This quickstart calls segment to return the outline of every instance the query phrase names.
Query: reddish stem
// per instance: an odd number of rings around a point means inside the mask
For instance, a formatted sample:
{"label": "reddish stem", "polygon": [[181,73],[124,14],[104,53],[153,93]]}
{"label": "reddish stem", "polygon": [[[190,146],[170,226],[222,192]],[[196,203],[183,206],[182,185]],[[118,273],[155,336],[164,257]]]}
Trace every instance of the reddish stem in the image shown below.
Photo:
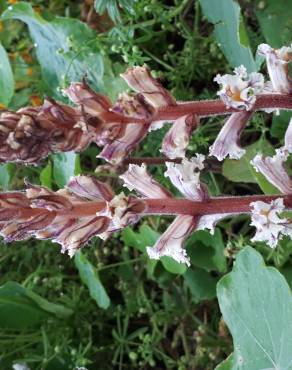
{"label": "reddish stem", "polygon": [[[286,209],[292,209],[292,195],[252,195],[250,196],[228,197],[221,197],[211,198],[203,202],[197,202],[185,199],[177,199],[173,198],[167,199],[143,199],[146,205],[146,209],[143,213],[143,215],[157,214],[166,215],[178,215],[182,214],[187,215],[204,215],[222,213],[250,213],[250,203],[257,201],[271,202],[273,199],[283,198]],[[92,202],[81,203],[74,205],[73,209],[69,211],[61,211],[57,213],[75,217],[80,217],[89,216],[101,211],[106,206],[105,202],[100,201],[96,202],[92,201]]]}

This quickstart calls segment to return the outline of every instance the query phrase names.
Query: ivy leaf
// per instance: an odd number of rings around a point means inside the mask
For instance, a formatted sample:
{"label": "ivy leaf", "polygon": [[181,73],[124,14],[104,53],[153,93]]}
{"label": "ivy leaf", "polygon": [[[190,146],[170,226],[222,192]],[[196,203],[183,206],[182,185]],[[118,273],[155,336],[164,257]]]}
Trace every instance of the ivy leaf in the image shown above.
{"label": "ivy leaf", "polygon": [[208,300],[212,299],[216,297],[216,286],[217,280],[204,270],[198,268],[194,269],[189,268],[183,276],[187,285],[191,292],[193,301],[197,303],[204,300]]}
{"label": "ivy leaf", "polygon": [[224,319],[233,337],[234,353],[232,370],[271,369],[291,369],[292,363],[291,359],[292,347],[292,301],[290,288],[282,275],[274,267],[266,267],[260,254],[251,247],[247,247],[237,254],[232,272],[223,277],[217,285],[217,294],[221,311]]}
{"label": "ivy leaf", "polygon": [[17,19],[27,24],[31,36],[35,44],[37,57],[41,66],[42,76],[46,87],[46,91],[51,95],[59,99],[64,99],[59,88],[65,86],[72,81],[80,81],[86,76],[93,88],[99,91],[104,91],[103,78],[105,74],[105,70],[111,73],[111,68],[110,61],[103,57],[100,45],[97,40],[96,33],[85,24],[76,19],[67,18],[58,16],[52,17],[50,21],[43,18],[33,10],[32,5],[23,1],[9,7],[2,15],[2,20],[13,19]]}
{"label": "ivy leaf", "polygon": [[110,304],[110,300],[100,280],[97,272],[93,266],[82,252],[78,251],[74,257],[75,264],[79,272],[80,277],[83,283],[88,287],[91,297],[95,300],[97,304],[100,308],[107,309]]}
{"label": "ivy leaf", "polygon": [[260,186],[264,193],[269,194],[279,194],[279,190],[269,183],[264,176],[260,173],[255,171],[253,167],[250,162],[257,154],[261,153],[268,156],[274,154],[274,150],[271,144],[267,140],[261,139],[260,140],[246,147],[245,146],[246,153],[238,160],[226,159],[223,164],[223,175],[228,179],[235,182],[256,183]]}
{"label": "ivy leaf", "polygon": [[232,67],[236,67],[242,64],[246,67],[249,72],[255,71],[259,69],[262,59],[254,60],[247,34],[238,3],[233,0],[199,0],[204,14],[209,21],[214,24],[214,34],[219,46]]}
{"label": "ivy leaf", "polygon": [[70,152],[53,154],[52,158],[53,164],[53,176],[55,181],[59,187],[59,188],[63,188],[69,181],[70,177],[77,175],[81,172],[80,169],[80,156],[72,151]]}
{"label": "ivy leaf", "polygon": [[7,107],[9,104],[11,100],[14,93],[14,80],[13,73],[11,68],[9,59],[5,49],[4,48],[0,42],[0,105]]}
{"label": "ivy leaf", "polygon": [[5,191],[9,189],[9,185],[12,178],[14,174],[15,165],[11,163],[8,163],[0,165],[0,188]]}
{"label": "ivy leaf", "polygon": [[258,19],[262,32],[268,44],[275,48],[279,48],[285,45],[289,46],[291,42],[292,24],[292,7],[287,5],[287,0],[266,0],[260,4],[260,0],[257,0],[256,15]]}
{"label": "ivy leaf", "polygon": [[226,272],[227,268],[226,258],[224,254],[224,249],[225,247],[220,230],[216,228],[214,235],[211,235],[210,232],[202,230],[203,231],[198,231],[192,234],[186,244],[187,252],[190,257],[191,263],[196,266],[204,269],[209,272],[213,270],[221,272]]}

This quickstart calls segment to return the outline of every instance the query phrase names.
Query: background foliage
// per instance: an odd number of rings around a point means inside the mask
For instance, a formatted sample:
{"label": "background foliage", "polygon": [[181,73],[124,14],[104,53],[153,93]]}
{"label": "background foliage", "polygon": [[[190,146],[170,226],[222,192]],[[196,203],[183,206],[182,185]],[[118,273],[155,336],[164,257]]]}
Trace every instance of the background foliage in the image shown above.
{"label": "background foliage", "polygon": [[[284,239],[274,252],[262,244],[253,244],[253,250],[249,247],[252,234],[247,217],[241,216],[220,223],[213,236],[203,230],[193,234],[186,244],[192,264],[190,269],[166,257],[159,262],[147,259],[145,246],[152,245],[170,221],[166,218],[152,217],[145,219],[134,229],[128,228],[105,243],[97,239],[71,259],[59,253],[59,247],[49,242],[29,241],[0,246],[0,369],[11,369],[14,363],[26,363],[31,369],[64,370],[83,366],[89,369],[212,369],[229,356],[218,368],[253,370],[267,368],[292,369],[291,316],[291,296],[287,283],[292,284],[292,242]],[[292,0],[239,1],[227,0],[60,0],[18,2],[0,0],[0,108],[16,109],[27,104],[39,105],[45,95],[64,100],[61,89],[69,83],[87,77],[92,87],[114,98],[126,87],[118,75],[128,66],[146,63],[179,100],[188,100],[215,97],[216,87],[212,80],[216,74],[225,72],[242,63],[251,71],[263,68],[261,59],[254,56],[257,44],[266,41],[276,48],[291,42],[292,20]],[[227,159],[221,168],[204,176],[211,195],[229,194],[274,193],[274,189],[250,167],[249,160],[260,149],[270,154],[282,141],[289,119],[289,113],[275,117],[264,114],[254,116],[242,138],[248,148],[246,155],[238,163]],[[8,164],[0,166],[0,185],[3,190],[23,188],[23,178],[56,189],[64,186],[71,174],[90,173],[109,181],[103,173],[93,171],[101,162],[95,158],[98,151],[93,145],[79,156],[73,153],[52,155],[38,167]],[[203,123],[192,138],[188,154],[206,153],[219,131],[223,119],[210,119]],[[136,151],[137,156],[159,155],[159,146],[163,134],[163,130],[151,134]],[[169,186],[163,175],[164,168],[158,166],[150,169],[159,181]],[[110,180],[116,188],[122,185],[113,175]],[[262,257],[268,265],[275,266],[279,271],[264,266]],[[233,272],[229,272],[235,258],[236,262]],[[248,362],[257,358],[256,365]]]}

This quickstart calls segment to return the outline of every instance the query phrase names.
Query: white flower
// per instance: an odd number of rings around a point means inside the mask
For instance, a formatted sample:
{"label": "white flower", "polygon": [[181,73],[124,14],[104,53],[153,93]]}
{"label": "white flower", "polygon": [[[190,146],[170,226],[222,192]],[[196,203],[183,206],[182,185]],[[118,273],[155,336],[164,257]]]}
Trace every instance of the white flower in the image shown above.
{"label": "white flower", "polygon": [[227,217],[234,215],[234,213],[222,213],[220,214],[216,214],[204,215],[200,217],[197,225],[196,230],[200,230],[209,229],[211,234],[213,235],[215,231],[215,227],[217,223],[218,222],[224,218]]}
{"label": "white flower", "polygon": [[176,104],[175,100],[172,96],[157,80],[153,78],[149,69],[145,66],[140,67],[139,66],[130,68],[123,74],[120,75],[132,89],[136,92],[141,94],[149,105],[156,109],[160,107]]}
{"label": "white flower", "polygon": [[278,149],[273,157],[265,157],[262,155],[257,155],[250,163],[255,167],[256,171],[261,173],[265,176],[267,180],[280,190],[284,194],[292,194],[292,180],[284,168],[283,163],[287,160],[288,156],[288,152],[282,149]]}
{"label": "white flower", "polygon": [[248,77],[246,70],[244,66],[240,66],[234,69],[234,75],[227,74],[223,75],[218,74],[214,79],[214,81],[221,85],[221,90],[217,93],[229,109],[230,108],[243,109],[247,110],[251,110],[256,100],[256,95],[262,92],[264,88],[264,76],[260,73],[252,72]]}
{"label": "white flower", "polygon": [[245,127],[246,124],[252,113],[244,111],[244,112],[232,113],[225,123],[223,127],[219,133],[215,141],[209,150],[210,155],[214,156],[220,161],[221,161],[228,156],[232,159],[239,159],[245,154],[245,150],[239,146],[239,142],[241,133]]}
{"label": "white flower", "polygon": [[181,117],[176,120],[165,136],[163,140],[161,152],[169,158],[173,159],[178,158],[184,158],[186,149],[189,142],[190,137],[194,128],[198,125],[199,121],[198,117],[195,115],[187,115]]}
{"label": "white flower", "polygon": [[255,236],[250,240],[255,241],[266,241],[271,248],[275,248],[279,240],[285,235],[292,237],[292,224],[285,218],[281,218],[277,215],[285,210],[284,204],[282,198],[278,198],[269,203],[258,201],[251,203],[252,210],[251,221],[252,219],[251,225],[256,227],[256,232]]}
{"label": "white flower", "polygon": [[205,159],[205,155],[198,154],[189,160],[185,158],[182,160],[181,164],[178,164],[170,162],[166,162],[167,170],[165,173],[165,177],[169,177],[174,186],[187,198],[193,200],[199,201],[205,199],[207,195],[200,182],[200,172],[204,167],[203,163]]}
{"label": "white flower", "polygon": [[283,47],[279,49],[274,49],[267,44],[260,44],[258,47],[258,53],[265,56],[266,58],[267,67],[274,91],[281,93],[292,93],[292,82],[289,76],[288,64],[292,59],[292,47]]}
{"label": "white flower", "polygon": [[175,219],[167,229],[158,240],[153,247],[147,247],[146,249],[148,254],[151,259],[159,259],[163,256],[167,256],[171,257],[178,262],[187,264],[189,267],[190,263],[185,250],[183,244],[186,239],[191,233],[195,229],[197,222],[197,218],[193,216],[185,215],[179,215]]}
{"label": "white flower", "polygon": [[127,171],[119,177],[125,182],[124,186],[128,188],[131,192],[134,189],[142,195],[146,197],[153,198],[168,198],[171,194],[162,186],[153,179],[148,173],[146,169],[146,165],[144,163],[140,166],[134,164],[130,164]]}

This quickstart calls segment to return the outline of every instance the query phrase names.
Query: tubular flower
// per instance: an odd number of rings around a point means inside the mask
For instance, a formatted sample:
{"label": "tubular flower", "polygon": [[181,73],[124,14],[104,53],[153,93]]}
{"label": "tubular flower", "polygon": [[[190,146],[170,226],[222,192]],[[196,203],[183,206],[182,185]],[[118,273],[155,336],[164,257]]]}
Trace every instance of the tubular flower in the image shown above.
{"label": "tubular flower", "polygon": [[128,188],[130,191],[135,190],[144,197],[149,198],[157,199],[162,198],[167,198],[171,197],[170,192],[163,187],[150,176],[147,171],[146,165],[143,163],[141,166],[130,164],[127,171],[119,177],[124,181],[124,186]]}
{"label": "tubular flower", "polygon": [[283,163],[287,160],[288,156],[288,152],[282,149],[278,149],[273,157],[265,157],[262,155],[257,155],[250,163],[255,167],[256,171],[261,173],[265,176],[267,180],[280,190],[284,194],[292,194],[292,181],[290,177],[287,173],[283,165]]}
{"label": "tubular flower", "polygon": [[222,100],[228,108],[233,108],[247,110],[251,110],[253,107],[256,100],[256,95],[261,93],[264,89],[264,76],[260,73],[253,72],[248,76],[245,66],[241,66],[234,69],[234,75],[227,74],[223,75],[218,74],[214,79],[214,81],[221,85],[221,90],[217,94]]}
{"label": "tubular flower", "polygon": [[258,53],[265,56],[266,58],[267,67],[274,91],[281,93],[288,93],[288,94],[292,92],[292,81],[289,75],[288,65],[292,58],[292,47],[283,47],[279,49],[274,49],[267,44],[262,44],[258,46]]}
{"label": "tubular flower", "polygon": [[239,159],[245,154],[245,150],[239,146],[240,135],[252,114],[253,113],[244,111],[244,112],[233,113],[226,121],[223,127],[219,133],[215,141],[209,150],[210,155],[214,156],[220,161],[221,161],[228,156],[232,159]]}
{"label": "tubular flower", "polygon": [[203,163],[206,156],[197,153],[197,156],[192,158],[189,160],[185,158],[182,160],[181,164],[178,164],[170,162],[166,162],[167,170],[165,173],[165,177],[169,177],[174,186],[188,199],[193,200],[200,201],[209,197],[206,191],[203,187],[200,181],[200,172],[204,167]]}
{"label": "tubular flower", "polygon": [[176,101],[168,91],[162,87],[162,86],[157,80],[153,78],[149,69],[145,66],[141,67],[136,67],[130,68],[123,74],[120,75],[133,90],[141,95],[150,106],[155,110],[159,108],[171,105],[176,105]]}
{"label": "tubular flower", "polygon": [[181,117],[175,121],[163,140],[161,152],[169,158],[171,159],[180,158],[184,158],[187,146],[189,142],[190,137],[194,128],[198,126],[199,120],[196,115],[187,115]]}
{"label": "tubular flower", "polygon": [[146,249],[148,254],[150,258],[155,259],[159,259],[164,256],[168,256],[180,263],[184,263],[190,266],[190,261],[183,246],[184,242],[191,233],[195,230],[197,222],[197,218],[193,216],[178,216],[167,229],[158,240],[153,247],[147,247]]}
{"label": "tubular flower", "polygon": [[283,199],[279,198],[279,199],[274,200],[270,203],[266,203],[261,201],[251,203],[252,210],[251,221],[252,219],[251,225],[256,227],[256,233],[252,240],[253,241],[266,241],[271,248],[275,248],[279,240],[281,240],[283,236],[287,236],[292,237],[292,224],[285,218],[280,218],[278,214],[285,210]]}

